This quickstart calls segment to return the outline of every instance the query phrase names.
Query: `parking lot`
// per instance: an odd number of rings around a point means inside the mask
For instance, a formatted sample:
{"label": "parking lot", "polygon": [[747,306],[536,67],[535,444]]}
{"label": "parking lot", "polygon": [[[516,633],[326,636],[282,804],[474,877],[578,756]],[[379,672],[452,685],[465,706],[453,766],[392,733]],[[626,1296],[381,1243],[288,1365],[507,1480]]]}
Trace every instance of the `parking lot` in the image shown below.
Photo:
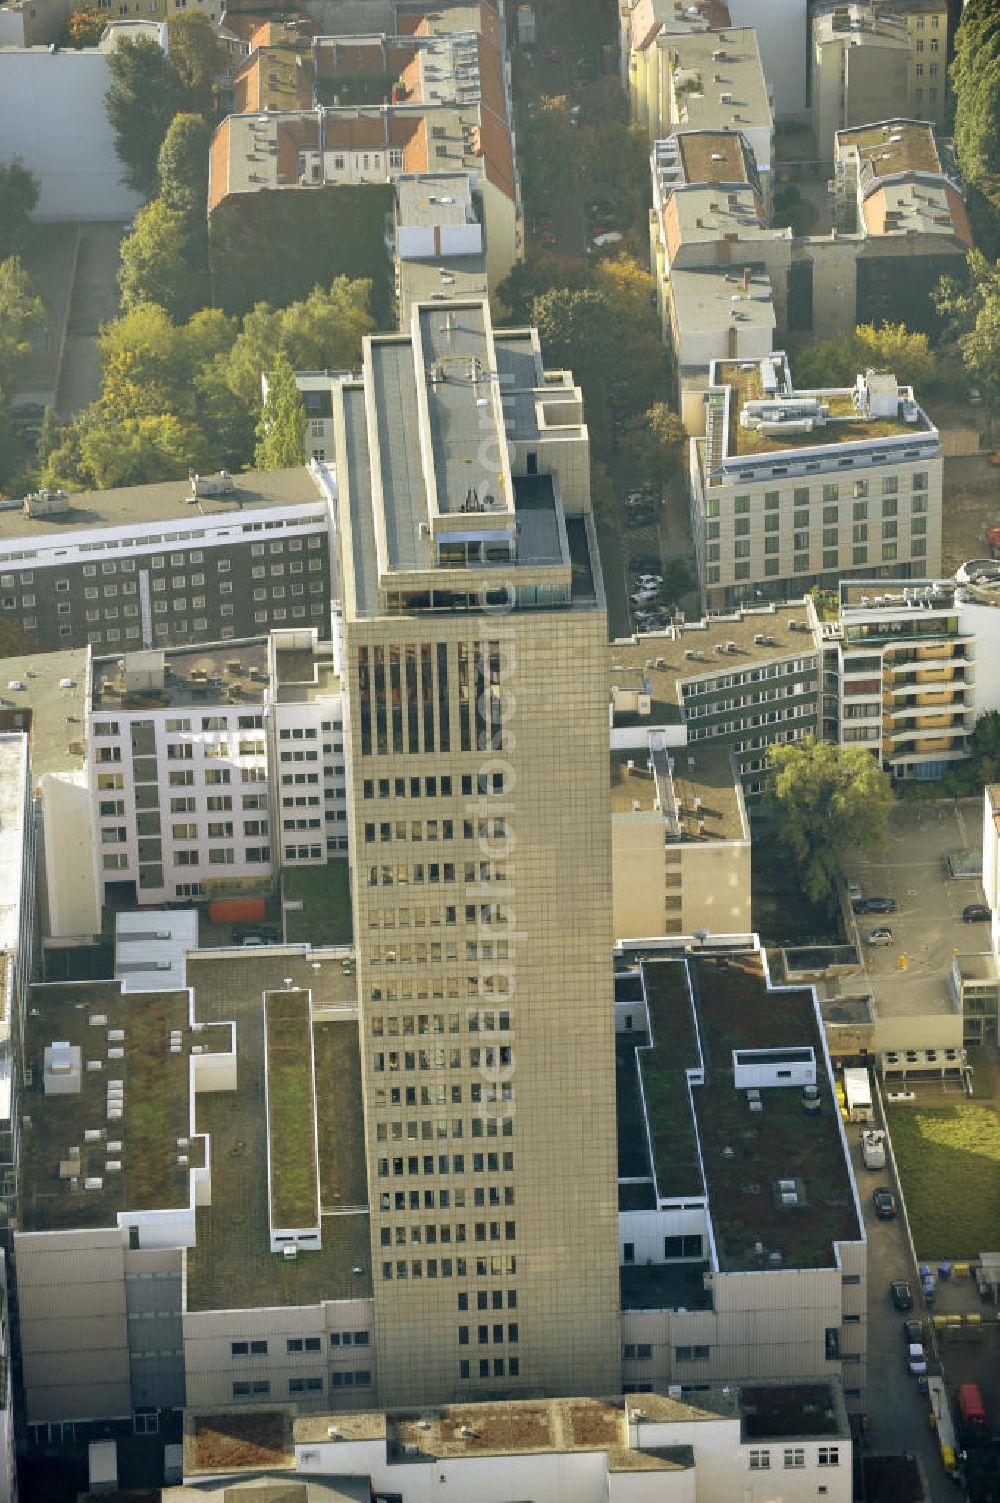
{"label": "parking lot", "polygon": [[[892,810],[888,848],[874,859],[856,863],[848,875],[857,880],[865,897],[886,897],[895,900],[897,910],[890,914],[858,915],[855,924],[878,1016],[891,1031],[892,1021],[908,1020],[906,1030],[898,1029],[898,1039],[881,1030],[877,1036],[880,1048],[961,1045],[961,1017],[951,999],[948,980],[954,955],[985,952],[989,947],[989,924],[964,924],[961,914],[966,905],[983,902],[982,884],[977,876],[948,877],[947,858],[960,852],[970,853],[973,861],[981,847],[982,805],[978,799],[898,804]],[[876,949],[864,941],[877,928],[891,929],[892,943]]]}
{"label": "parking lot", "polygon": [[933,1503],[944,1503],[955,1496],[954,1489],[947,1481],[933,1433],[928,1424],[928,1404],[907,1368],[903,1334],[903,1314],[895,1310],[888,1292],[891,1279],[906,1278],[916,1293],[914,1316],[927,1320],[901,1219],[878,1220],[873,1212],[872,1191],[877,1184],[899,1192],[889,1165],[878,1171],[866,1171],[860,1153],[858,1128],[848,1125],[847,1132],[868,1241],[867,1275],[868,1279],[867,1338],[869,1365],[866,1411],[869,1419],[864,1444],[870,1453],[909,1453],[918,1457]]}

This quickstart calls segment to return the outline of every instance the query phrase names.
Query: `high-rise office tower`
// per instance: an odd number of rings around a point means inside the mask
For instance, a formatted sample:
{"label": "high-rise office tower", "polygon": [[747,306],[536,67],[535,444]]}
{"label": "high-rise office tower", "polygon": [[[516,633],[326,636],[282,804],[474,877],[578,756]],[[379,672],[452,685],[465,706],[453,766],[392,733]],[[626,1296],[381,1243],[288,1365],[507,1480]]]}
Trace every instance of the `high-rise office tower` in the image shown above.
{"label": "high-rise office tower", "polygon": [[579,394],[568,373],[544,371],[534,330],[493,331],[487,303],[440,301],[415,306],[409,331],[366,339],[363,377],[340,386],[334,405],[343,583],[345,716],[352,793],[350,818],[380,1401],[388,1405],[486,1394],[614,1392],[619,1380],[618,1284],[605,603],[589,495],[588,440]]}

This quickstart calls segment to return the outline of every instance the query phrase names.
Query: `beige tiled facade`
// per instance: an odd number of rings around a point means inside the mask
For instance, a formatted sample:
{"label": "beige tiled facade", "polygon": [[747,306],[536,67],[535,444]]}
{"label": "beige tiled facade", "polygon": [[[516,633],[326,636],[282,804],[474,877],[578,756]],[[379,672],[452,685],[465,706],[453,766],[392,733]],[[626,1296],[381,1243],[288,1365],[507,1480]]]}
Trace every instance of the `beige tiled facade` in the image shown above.
{"label": "beige tiled facade", "polygon": [[[617,1362],[612,1041],[610,1008],[610,851],[605,778],[604,618],[596,612],[562,617],[374,622],[347,626],[352,762],[358,792],[373,783],[375,798],[351,801],[361,1022],[381,1395],[387,1403],[411,1402],[420,1395],[503,1390],[567,1393],[582,1385],[595,1392],[615,1382]],[[359,721],[359,655],[426,646],[449,666],[450,752],[363,751]],[[501,680],[507,758],[461,748],[459,653],[492,652],[496,643],[510,672]],[[501,820],[507,833],[456,839],[428,849],[429,827],[461,836],[471,813],[471,827]],[[462,796],[463,778],[495,777],[502,758],[509,762],[502,793]],[[409,798],[415,780],[426,790],[429,768],[439,784],[450,775],[452,796]],[[554,749],[572,740],[575,750],[572,781]],[[392,831],[389,843],[365,839],[371,824]],[[503,861],[481,859],[490,847],[510,854]],[[393,789],[388,799],[377,796],[382,779]]]}
{"label": "beige tiled facade", "polygon": [[[367,340],[364,383],[345,383],[334,402],[345,579],[343,682],[352,791],[349,810],[380,1401],[389,1405],[491,1395],[599,1393],[618,1389],[619,1359],[609,791],[607,780],[606,619],[586,478],[586,431],[575,402],[560,426],[533,336],[493,334],[485,304],[417,305],[410,334]],[[498,376],[495,405],[484,372]]]}

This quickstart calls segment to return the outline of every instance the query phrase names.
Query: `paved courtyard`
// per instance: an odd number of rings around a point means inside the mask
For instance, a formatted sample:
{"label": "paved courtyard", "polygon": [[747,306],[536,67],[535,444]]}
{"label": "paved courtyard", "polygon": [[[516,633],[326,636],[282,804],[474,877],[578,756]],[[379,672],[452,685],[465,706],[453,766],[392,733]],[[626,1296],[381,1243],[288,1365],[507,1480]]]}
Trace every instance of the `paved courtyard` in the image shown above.
{"label": "paved courtyard", "polygon": [[[954,1015],[955,1044],[961,1042],[961,1023],[949,991],[948,980],[954,954],[979,954],[989,949],[989,924],[964,924],[962,914],[965,905],[984,900],[979,876],[949,877],[947,857],[962,850],[977,857],[982,843],[982,804],[978,798],[958,801],[900,802],[894,807],[890,821],[890,838],[886,850],[873,859],[853,863],[848,874],[858,880],[866,897],[892,897],[898,906],[894,914],[857,916],[858,937],[877,1011],[883,1019]],[[864,943],[866,935],[880,926],[892,929],[893,944],[876,949]],[[916,1036],[907,1042],[920,1047],[925,1039]]]}

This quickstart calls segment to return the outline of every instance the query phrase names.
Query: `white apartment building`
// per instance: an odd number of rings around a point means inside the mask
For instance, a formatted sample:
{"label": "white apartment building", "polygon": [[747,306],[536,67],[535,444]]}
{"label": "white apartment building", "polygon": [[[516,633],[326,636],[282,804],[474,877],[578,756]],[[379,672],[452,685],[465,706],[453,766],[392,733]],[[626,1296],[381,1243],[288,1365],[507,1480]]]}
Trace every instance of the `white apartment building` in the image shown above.
{"label": "white apartment building", "polygon": [[841,577],[903,579],[932,576],[940,570],[942,461],[937,428],[915,400],[912,388],[900,386],[893,375],[866,372],[853,387],[797,392],[785,354],[777,353],[759,361],[713,362],[704,402],[704,433],[692,439],[690,451],[691,518],[700,587],[705,608],[718,609],[745,602],[793,599],[815,584],[835,589]]}
{"label": "white apartment building", "polygon": [[863,1411],[866,1380],[866,1236],[818,1004],[812,987],[774,987],[755,936],[731,937],[684,940],[619,946],[616,990],[623,1383],[626,1391],[660,1391],[664,1386],[779,1378],[840,1380],[849,1411]]}
{"label": "white apartment building", "polygon": [[93,660],[86,726],[93,822],[100,854],[102,899],[153,905],[214,895],[267,892],[279,866],[324,864],[329,857],[346,854],[346,787],[340,690],[330,649],[319,646],[315,631],[302,630],[193,649],[139,653]]}
{"label": "white apartment building", "polygon": [[[850,1503],[852,1449],[848,1419],[834,1382],[761,1384],[644,1393],[641,1397],[542,1399],[429,1407],[417,1414],[391,1411],[294,1417],[273,1409],[243,1419],[248,1443],[269,1436],[276,1461],[275,1477],[309,1489],[330,1487],[330,1499],[393,1497],[408,1503],[425,1503],[441,1493],[495,1503],[526,1496],[540,1503],[710,1503],[739,1495],[744,1503],[772,1503],[778,1487],[783,1503],[810,1503],[819,1493],[838,1503]],[[211,1500],[249,1469],[240,1450],[240,1432],[227,1430],[226,1416],[189,1411],[185,1416],[183,1481]]]}

